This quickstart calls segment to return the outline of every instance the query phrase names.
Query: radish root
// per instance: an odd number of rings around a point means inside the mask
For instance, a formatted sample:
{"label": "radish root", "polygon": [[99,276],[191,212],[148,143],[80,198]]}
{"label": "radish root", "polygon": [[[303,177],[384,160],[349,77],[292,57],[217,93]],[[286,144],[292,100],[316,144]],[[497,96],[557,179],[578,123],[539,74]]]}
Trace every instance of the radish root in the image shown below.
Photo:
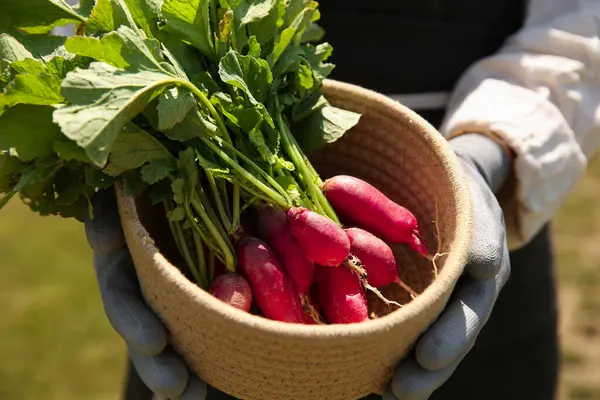
{"label": "radish root", "polygon": [[414,300],[419,294],[407,284],[398,277],[398,278],[395,283],[396,283],[407,292],[408,292],[412,299]]}
{"label": "radish root", "polygon": [[358,276],[360,280],[363,287],[368,290],[372,292],[384,302],[388,306],[394,305],[401,308],[404,307],[403,305],[394,301],[389,300],[376,288],[372,286],[368,283],[367,274],[366,270],[362,266],[360,261],[355,255],[350,255],[350,257],[346,260],[344,264],[353,272]]}
{"label": "radish root", "polygon": [[316,308],[311,304],[307,295],[302,295],[301,298],[302,305],[305,311],[316,323],[321,325],[325,325],[326,323]]}
{"label": "radish root", "polygon": [[437,243],[437,249],[436,254],[428,256],[427,259],[432,262],[434,270],[434,278],[437,278],[439,270],[437,266],[436,261],[441,257],[450,253],[441,253],[442,247],[442,242],[439,227],[438,220],[439,218],[437,202],[435,208],[436,210],[436,216],[434,221],[431,221],[434,223],[436,232],[435,234]]}

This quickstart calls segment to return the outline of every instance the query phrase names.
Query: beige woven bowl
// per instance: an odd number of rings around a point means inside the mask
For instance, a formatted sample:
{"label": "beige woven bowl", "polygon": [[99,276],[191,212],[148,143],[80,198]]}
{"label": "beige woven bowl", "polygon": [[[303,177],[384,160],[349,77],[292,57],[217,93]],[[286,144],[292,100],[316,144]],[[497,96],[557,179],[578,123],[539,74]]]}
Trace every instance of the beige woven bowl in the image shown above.
{"label": "beige woven bowl", "polygon": [[[198,376],[211,385],[238,398],[260,400],[353,400],[382,389],[392,376],[395,366],[407,353],[418,337],[436,318],[443,309],[463,269],[472,234],[472,205],[459,163],[439,133],[415,113],[382,95],[352,85],[328,80],[322,91],[332,104],[362,113],[361,123],[337,142],[310,157],[322,177],[338,174],[351,174],[367,180],[396,201],[414,211],[434,252],[436,247],[435,227],[436,203],[438,208],[438,224],[442,240],[442,252],[450,253],[438,261],[439,276],[435,280],[432,263],[415,256],[405,245],[395,247],[403,280],[422,294],[403,308],[391,313],[371,295],[370,301],[383,317],[361,324],[317,326],[286,324],[244,313],[222,303],[196,286],[177,268],[168,243],[158,241],[162,213],[139,211],[140,205],[117,189],[121,220],[145,298],[170,330],[170,343]],[[407,303],[407,294],[393,285],[382,292],[388,297]]]}

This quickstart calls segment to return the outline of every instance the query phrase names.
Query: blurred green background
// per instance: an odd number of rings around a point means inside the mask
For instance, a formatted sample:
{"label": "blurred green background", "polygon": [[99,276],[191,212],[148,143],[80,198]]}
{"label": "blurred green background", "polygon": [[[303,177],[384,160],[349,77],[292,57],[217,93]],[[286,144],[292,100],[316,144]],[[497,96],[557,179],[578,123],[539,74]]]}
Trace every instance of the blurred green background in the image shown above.
{"label": "blurred green background", "polygon": [[[13,200],[0,214],[0,301],[3,309],[0,320],[0,399],[13,400],[91,400],[118,399],[122,388],[125,364],[125,348],[119,337],[114,333],[103,312],[91,264],[91,257],[81,224],[56,218],[41,218],[31,212],[17,200]],[[560,292],[562,349],[561,400],[600,400],[600,207],[597,203],[597,195],[600,191],[600,159],[596,158],[591,164],[588,173],[581,181],[557,216],[554,228],[559,255],[558,283]]]}

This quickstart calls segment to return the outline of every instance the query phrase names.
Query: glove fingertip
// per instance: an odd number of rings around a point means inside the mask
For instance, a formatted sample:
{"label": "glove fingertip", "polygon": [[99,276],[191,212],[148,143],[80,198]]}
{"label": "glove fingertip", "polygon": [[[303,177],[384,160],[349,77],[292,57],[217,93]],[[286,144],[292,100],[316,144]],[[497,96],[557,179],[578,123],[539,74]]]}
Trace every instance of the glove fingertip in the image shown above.
{"label": "glove fingertip", "polygon": [[387,387],[385,391],[382,394],[381,392],[382,400],[398,400],[398,399],[394,394],[393,389],[392,391],[391,387]]}
{"label": "glove fingertip", "polygon": [[420,366],[426,370],[431,371],[435,371],[444,368],[448,363],[443,360],[439,351],[435,351],[433,345],[432,340],[428,340],[428,338],[422,338],[419,342],[415,347],[415,357]]}
{"label": "glove fingertip", "polygon": [[126,243],[120,220],[117,203],[115,197],[114,192],[110,190],[103,190],[96,193],[91,200],[93,216],[86,214],[84,226],[86,236],[89,244],[93,251],[98,254],[109,254],[118,250],[124,247]]}
{"label": "glove fingertip", "polygon": [[149,328],[135,333],[135,337],[127,340],[129,345],[141,354],[148,356],[154,356],[163,352],[166,348],[168,344],[167,335],[163,327],[161,326],[153,329]]}
{"label": "glove fingertip", "polygon": [[139,353],[134,349],[130,348],[129,354],[133,364],[140,377],[150,390],[156,394],[168,398],[178,398],[184,391],[188,384],[189,376],[187,368],[175,353],[168,349],[156,356],[149,357]]}
{"label": "glove fingertip", "polygon": [[208,391],[207,384],[200,380],[194,376],[190,376],[188,384],[185,390],[178,400],[206,400]]}

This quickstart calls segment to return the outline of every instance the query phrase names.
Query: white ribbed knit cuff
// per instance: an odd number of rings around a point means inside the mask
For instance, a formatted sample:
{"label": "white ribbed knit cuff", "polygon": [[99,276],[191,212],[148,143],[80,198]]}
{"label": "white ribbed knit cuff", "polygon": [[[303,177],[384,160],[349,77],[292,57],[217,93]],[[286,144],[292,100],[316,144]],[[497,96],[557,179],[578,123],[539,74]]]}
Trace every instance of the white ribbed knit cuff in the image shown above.
{"label": "white ribbed knit cuff", "polygon": [[490,132],[501,137],[516,154],[514,165],[517,180],[516,207],[505,208],[509,245],[512,249],[520,247],[528,242],[553,216],[580,177],[584,174],[587,164],[587,160],[577,142],[572,131],[559,110],[541,94],[500,80],[487,79],[456,104],[451,104],[441,129],[445,136],[465,132]]}

